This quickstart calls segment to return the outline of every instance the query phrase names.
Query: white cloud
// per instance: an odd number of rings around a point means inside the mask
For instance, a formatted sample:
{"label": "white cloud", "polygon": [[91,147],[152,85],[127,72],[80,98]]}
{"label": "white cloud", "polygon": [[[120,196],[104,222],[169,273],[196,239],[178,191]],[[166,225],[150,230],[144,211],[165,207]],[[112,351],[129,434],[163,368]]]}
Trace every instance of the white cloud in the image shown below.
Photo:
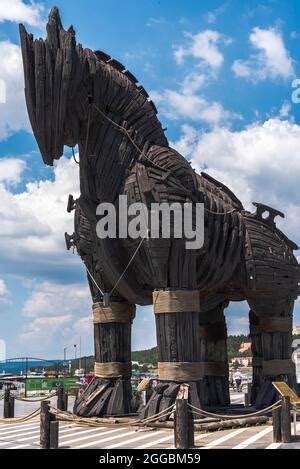
{"label": "white cloud", "polygon": [[42,15],[44,7],[41,3],[36,3],[32,1],[29,3],[25,3],[21,0],[0,0],[0,22],[8,21],[13,22],[22,22],[26,23],[31,26],[35,26],[39,27],[43,24]]}
{"label": "white cloud", "polygon": [[4,281],[1,278],[0,281],[0,300],[6,300],[9,294],[9,293]]}
{"label": "white cloud", "polygon": [[2,41],[0,44],[0,80],[4,87],[4,94],[1,99],[0,106],[0,140],[3,140],[12,134],[21,130],[31,131],[26,109],[24,93],[24,87],[23,68],[20,47],[8,41]]}
{"label": "white cloud", "polygon": [[90,304],[91,302],[89,289],[87,284],[71,284],[67,285],[63,284],[47,282],[43,282],[35,285],[29,299],[24,303],[23,312],[24,316],[33,318],[46,315],[49,317],[56,317],[62,313],[65,315],[72,315],[77,313],[89,315],[90,311]]}
{"label": "white cloud", "polygon": [[184,126],[183,135],[175,145],[180,149],[185,149],[185,156],[190,156],[194,167],[198,172],[204,170],[217,179],[224,183],[240,198],[247,208],[253,211],[252,201],[262,202],[282,210],[287,216],[286,220],[277,219],[278,225],[294,240],[299,242],[300,222],[300,203],[299,184],[300,162],[299,156],[300,138],[300,126],[288,121],[274,118],[268,120],[262,124],[258,123],[251,125],[240,131],[233,131],[223,128],[216,128],[209,132],[199,135],[190,127]]}
{"label": "white cloud", "polygon": [[285,101],[282,105],[279,111],[279,115],[281,118],[285,118],[288,117],[291,110],[291,103],[289,101]]}
{"label": "white cloud", "polygon": [[201,120],[211,124],[215,124],[228,118],[229,114],[222,106],[219,102],[209,102],[201,95],[186,92],[186,90],[176,91],[170,89],[166,89],[162,93],[156,92],[152,92],[151,95],[153,99],[158,105],[161,112],[169,118],[173,120],[177,120],[181,118],[185,118],[197,121]]}
{"label": "white cloud", "polygon": [[184,58],[190,56],[198,60],[199,64],[207,66],[214,70],[218,70],[222,65],[224,60],[223,56],[218,47],[221,44],[227,44],[231,41],[225,38],[221,34],[216,31],[208,29],[209,30],[202,31],[194,35],[186,32],[186,36],[189,40],[190,44],[185,47],[181,45],[176,48],[174,52],[174,57],[177,63],[181,65],[184,62]]}
{"label": "white cloud", "polygon": [[287,79],[294,75],[293,62],[285,46],[281,33],[274,28],[264,29],[255,26],[252,31],[249,38],[251,45],[258,51],[254,54],[252,54],[248,60],[236,60],[233,64],[232,68],[236,76],[250,79],[254,81],[264,80],[269,78],[274,79],[278,78]]}
{"label": "white cloud", "polygon": [[227,322],[228,332],[229,335],[238,335],[242,334],[247,335],[249,334],[249,320],[247,312],[243,311],[244,308],[241,308],[241,312],[242,316],[240,317],[233,317],[229,314],[227,318]]}
{"label": "white cloud", "polygon": [[146,26],[149,27],[154,27],[152,26],[160,25],[166,23],[166,19],[163,17],[150,17],[147,21]]}
{"label": "white cloud", "polygon": [[[28,348],[30,352],[42,357],[47,353],[52,358],[62,351],[64,347],[68,347],[68,355],[73,348],[73,344],[78,344],[81,336],[82,348],[82,354],[92,354],[94,344],[91,299],[87,283],[67,284],[47,282],[33,285],[30,296],[24,304],[22,312],[25,320],[18,337],[16,346],[23,350]],[[137,350],[150,348],[156,345],[156,335],[155,322],[152,306],[138,307],[136,317],[133,323],[132,349]]]}
{"label": "white cloud", "polygon": [[9,291],[3,279],[0,279],[0,313],[2,313],[7,312],[7,308],[11,303],[11,296]]}
{"label": "white cloud", "polygon": [[43,350],[47,348],[50,353],[61,349],[65,346],[72,347],[74,343],[78,343],[80,335],[86,347],[86,353],[91,353],[93,346],[93,330],[91,308],[91,299],[89,289],[87,284],[67,284],[44,282],[34,286],[30,296],[25,303],[22,312],[25,317],[31,319],[24,324],[21,332],[18,337],[18,341],[26,347],[31,344],[34,347],[38,347],[34,352],[43,355]]}
{"label": "white cloud", "polygon": [[198,59],[197,64],[192,69],[184,78],[179,86],[179,90],[167,89],[160,91],[151,91],[151,96],[158,106],[161,113],[172,120],[187,119],[197,121],[202,121],[213,126],[230,119],[237,118],[238,116],[225,110],[220,102],[216,101],[209,101],[205,96],[202,90],[209,80],[215,80],[217,77],[217,72],[223,62],[223,56],[218,47],[219,43],[228,44],[231,40],[221,35],[216,31],[206,30],[194,35],[185,33],[190,43],[188,46],[178,46],[174,52],[174,56],[178,64],[183,63],[185,57],[190,56]]}
{"label": "white cloud", "polygon": [[7,183],[9,185],[14,185],[18,184],[21,180],[21,175],[25,168],[26,164],[23,160],[15,158],[4,158],[0,160],[0,183],[3,182]]}
{"label": "white cloud", "polygon": [[146,306],[142,307],[138,306],[135,320],[133,322],[132,346],[132,350],[142,350],[151,348],[157,345],[156,338],[156,333],[155,320],[152,306]]}
{"label": "white cloud", "polygon": [[[0,211],[1,223],[0,240],[5,249],[1,250],[0,259],[14,272],[17,267],[17,272],[21,275],[30,269],[37,275],[37,271],[48,271],[49,276],[51,270],[59,272],[59,268],[62,269],[80,264],[79,259],[66,250],[64,240],[64,231],[73,232],[73,215],[66,213],[67,196],[70,192],[76,197],[79,193],[79,183],[78,166],[74,162],[63,157],[55,164],[53,180],[39,181],[26,184],[26,190],[20,193],[13,193],[8,186],[0,182]],[[10,167],[12,180],[16,181],[21,176],[18,171],[22,169],[19,160],[11,159],[9,165],[6,159],[2,165]]]}
{"label": "white cloud", "polygon": [[208,12],[205,16],[206,20],[209,24],[214,24],[216,21],[216,14],[212,12]]}

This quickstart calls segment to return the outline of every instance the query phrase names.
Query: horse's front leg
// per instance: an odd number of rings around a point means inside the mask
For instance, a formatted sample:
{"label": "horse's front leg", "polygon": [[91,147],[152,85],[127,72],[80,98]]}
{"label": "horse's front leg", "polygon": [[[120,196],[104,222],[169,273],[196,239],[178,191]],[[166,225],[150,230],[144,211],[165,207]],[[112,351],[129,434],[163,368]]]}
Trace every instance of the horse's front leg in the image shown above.
{"label": "horse's front leg", "polygon": [[181,384],[185,383],[189,384],[189,400],[195,406],[200,407],[201,380],[203,377],[201,363],[201,355],[199,333],[199,314],[200,310],[198,290],[181,290],[170,289],[166,290],[157,290],[153,292],[153,302],[156,324],[158,351],[158,362],[159,383],[142,413],[144,417],[153,415],[164,410],[174,403]]}
{"label": "horse's front leg", "polygon": [[94,416],[113,415],[127,414],[131,412],[131,327],[135,314],[135,305],[120,301],[111,301],[108,307],[104,307],[102,302],[94,303],[93,308],[94,333],[95,355],[95,377],[83,393],[77,400],[74,407],[74,413],[81,416]]}

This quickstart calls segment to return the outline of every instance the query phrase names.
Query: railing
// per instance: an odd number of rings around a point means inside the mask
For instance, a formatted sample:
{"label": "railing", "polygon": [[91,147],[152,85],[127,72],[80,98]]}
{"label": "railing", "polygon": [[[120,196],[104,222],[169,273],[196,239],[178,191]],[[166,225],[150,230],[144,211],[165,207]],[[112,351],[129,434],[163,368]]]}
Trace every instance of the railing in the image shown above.
{"label": "railing", "polygon": [[[146,419],[131,419],[125,416],[120,418],[87,418],[79,417],[67,411],[67,395],[61,387],[57,392],[42,399],[34,400],[41,403],[39,408],[26,416],[14,418],[12,410],[14,406],[11,400],[17,399],[7,391],[4,396],[4,419],[0,419],[0,423],[21,423],[40,416],[40,447],[44,449],[53,449],[58,448],[59,421],[72,422],[79,425],[85,425],[99,427],[107,426],[122,427],[126,426],[139,427],[153,426],[167,417],[174,419],[174,441],[176,449],[187,449],[194,446],[194,440],[195,424],[200,421],[194,417],[200,416],[202,422],[231,421],[247,419],[255,421],[257,417],[265,416],[272,417],[273,431],[273,442],[290,443],[292,439],[291,430],[291,414],[292,412],[295,428],[294,432],[296,436],[296,419],[300,412],[300,408],[292,404],[288,396],[284,396],[274,404],[263,409],[245,414],[233,415],[212,413],[191,405],[188,401],[188,385],[181,385],[175,403],[166,409]],[[51,406],[49,399],[57,394],[57,407]],[[24,402],[34,402],[28,399],[16,398]]]}

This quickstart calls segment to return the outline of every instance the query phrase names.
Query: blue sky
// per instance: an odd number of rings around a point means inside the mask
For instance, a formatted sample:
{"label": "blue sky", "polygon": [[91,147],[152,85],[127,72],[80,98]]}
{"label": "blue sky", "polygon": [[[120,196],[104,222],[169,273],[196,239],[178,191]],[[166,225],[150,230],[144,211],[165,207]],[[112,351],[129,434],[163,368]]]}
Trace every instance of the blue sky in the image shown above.
{"label": "blue sky", "polygon": [[[155,103],[171,144],[192,161],[197,171],[203,169],[229,185],[250,210],[252,201],[262,201],[286,212],[286,218],[279,226],[296,242],[300,243],[299,235],[300,197],[299,190],[300,106],[291,102],[292,80],[300,76],[300,5],[298,1],[252,1],[248,0],[216,1],[126,0],[122,1],[64,0],[57,2],[65,28],[73,24],[79,41],[86,47],[103,50],[126,65],[150,93]],[[74,345],[82,335],[82,353],[92,353],[93,345],[89,295],[80,258],[65,251],[63,231],[72,232],[72,217],[67,215],[65,210],[67,195],[78,191],[78,170],[66,148],[66,156],[54,168],[44,167],[30,129],[24,102],[22,69],[19,46],[18,23],[22,22],[37,36],[45,36],[45,20],[53,2],[45,1],[0,0],[0,84],[5,82],[5,100],[0,98],[0,269],[0,337],[6,341],[8,356],[31,355],[42,357],[61,357],[65,345],[71,354]],[[152,308],[139,309],[135,322],[133,341],[135,349],[156,345]],[[247,304],[233,304],[227,310],[229,332],[247,331]],[[296,305],[295,323],[300,322],[300,308]]]}

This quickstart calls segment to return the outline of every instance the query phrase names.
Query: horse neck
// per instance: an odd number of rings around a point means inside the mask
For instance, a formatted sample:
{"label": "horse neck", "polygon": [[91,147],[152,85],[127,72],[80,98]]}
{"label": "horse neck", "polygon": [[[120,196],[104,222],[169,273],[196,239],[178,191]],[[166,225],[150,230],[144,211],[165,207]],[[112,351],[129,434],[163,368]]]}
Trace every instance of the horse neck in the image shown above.
{"label": "horse neck", "polygon": [[[92,90],[93,104],[90,104],[90,117],[91,125],[86,129],[79,145],[80,154],[81,186],[81,193],[96,202],[107,201],[114,201],[119,194],[129,170],[140,156],[141,152],[145,152],[150,145],[161,145],[166,146],[168,143],[154,109],[140,89],[122,73],[107,64],[96,62],[97,73],[93,75]],[[125,129],[131,135],[131,140],[121,128]]]}

